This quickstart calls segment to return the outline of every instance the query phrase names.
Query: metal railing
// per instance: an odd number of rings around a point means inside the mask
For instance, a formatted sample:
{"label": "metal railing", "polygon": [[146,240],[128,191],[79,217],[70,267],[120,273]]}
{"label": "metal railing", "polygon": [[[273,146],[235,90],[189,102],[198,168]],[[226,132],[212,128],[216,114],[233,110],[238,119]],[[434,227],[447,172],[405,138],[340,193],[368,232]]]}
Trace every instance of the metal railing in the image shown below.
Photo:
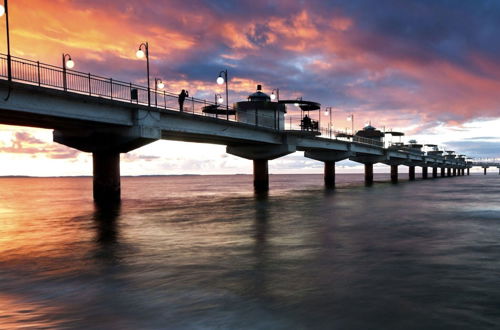
{"label": "metal railing", "polygon": [[[67,92],[103,98],[123,102],[144,105],[148,106],[148,87],[91,74],[47,64],[17,57],[11,56],[12,80],[16,82],[61,90]],[[190,97],[185,99],[182,110],[180,108],[178,95],[172,92],[149,89],[152,108],[160,111],[164,109],[181,111],[199,115],[216,117],[220,120],[228,120],[225,113],[217,115],[204,113],[203,108],[207,106],[216,106],[216,102]],[[376,140],[355,136],[348,138],[339,138],[347,141],[381,147],[385,146],[383,142]],[[301,130],[300,119],[296,121],[298,117],[290,114],[286,116],[283,122],[285,129],[296,130]],[[0,53],[0,78],[8,79],[8,56]],[[336,135],[341,132],[335,130],[318,127],[317,131],[323,134],[323,138],[337,139]],[[258,125],[258,118],[265,119],[266,114],[259,114],[256,120],[256,126],[279,130],[280,123],[270,126]],[[228,121],[238,121],[235,115]]]}

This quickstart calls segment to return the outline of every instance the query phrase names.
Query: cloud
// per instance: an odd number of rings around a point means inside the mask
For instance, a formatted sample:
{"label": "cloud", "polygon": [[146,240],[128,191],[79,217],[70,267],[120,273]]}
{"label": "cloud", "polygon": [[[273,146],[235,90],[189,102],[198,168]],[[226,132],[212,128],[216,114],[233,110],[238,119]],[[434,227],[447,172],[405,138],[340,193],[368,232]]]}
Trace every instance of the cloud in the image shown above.
{"label": "cloud", "polygon": [[47,143],[39,139],[27,132],[16,132],[10,142],[10,144],[5,144],[0,142],[0,153],[17,154],[22,154],[29,155],[32,157],[44,157],[52,159],[63,159],[76,160],[80,154],[80,151],[58,144],[51,142]]}

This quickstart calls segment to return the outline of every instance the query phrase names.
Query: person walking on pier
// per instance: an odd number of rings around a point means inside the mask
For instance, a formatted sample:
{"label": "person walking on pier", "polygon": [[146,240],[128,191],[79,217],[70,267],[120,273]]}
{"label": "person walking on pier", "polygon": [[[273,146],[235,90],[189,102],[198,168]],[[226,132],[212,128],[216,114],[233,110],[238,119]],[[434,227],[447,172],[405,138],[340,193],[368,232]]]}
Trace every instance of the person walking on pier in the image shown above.
{"label": "person walking on pier", "polygon": [[179,95],[178,97],[179,107],[181,112],[183,111],[183,107],[185,99],[185,98],[189,96],[189,92],[183,89]]}

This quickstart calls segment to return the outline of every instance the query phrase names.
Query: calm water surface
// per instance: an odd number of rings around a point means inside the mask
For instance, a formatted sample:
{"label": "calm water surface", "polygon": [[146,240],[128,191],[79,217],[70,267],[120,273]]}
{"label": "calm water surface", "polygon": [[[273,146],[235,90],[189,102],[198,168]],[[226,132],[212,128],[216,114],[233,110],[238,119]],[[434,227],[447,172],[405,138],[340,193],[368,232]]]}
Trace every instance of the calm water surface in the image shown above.
{"label": "calm water surface", "polygon": [[0,178],[0,329],[55,329],[424,329],[491,329],[500,327],[500,175],[460,177],[392,184],[385,182],[389,175],[379,175],[373,187],[364,187],[361,175],[337,175],[338,187],[335,191],[324,191],[321,175],[273,175],[268,197],[253,195],[251,176],[223,176],[124,178],[122,182],[123,202],[119,210],[95,210],[91,197],[91,178]]}

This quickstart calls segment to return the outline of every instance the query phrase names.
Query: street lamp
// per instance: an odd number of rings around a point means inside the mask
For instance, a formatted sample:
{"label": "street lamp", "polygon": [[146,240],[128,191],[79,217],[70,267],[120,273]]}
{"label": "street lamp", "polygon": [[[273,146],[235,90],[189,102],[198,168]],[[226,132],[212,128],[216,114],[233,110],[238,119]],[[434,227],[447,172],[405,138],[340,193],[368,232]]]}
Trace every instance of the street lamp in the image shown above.
{"label": "street lamp", "polygon": [[331,139],[332,133],[332,114],[333,110],[332,107],[326,107],[324,113],[326,115],[324,116],[329,115],[329,135]]}
{"label": "street lamp", "polygon": [[141,43],[137,52],[136,53],[137,58],[141,59],[145,57],[146,58],[147,66],[147,82],[148,88],[147,86],[148,98],[148,104],[149,108],[151,106],[150,89],[150,81],[149,62],[149,53],[148,42],[144,42],[146,43]]}
{"label": "street lamp", "polygon": [[229,120],[229,108],[228,89],[228,74],[227,69],[220,72],[218,77],[216,80],[217,84],[221,85],[225,83],[226,99],[226,119]]}
{"label": "street lamp", "polygon": [[271,95],[270,94],[270,99],[274,101],[276,99],[278,102],[279,100],[279,88],[275,89],[273,89]]}
{"label": "street lamp", "polygon": [[165,85],[160,78],[155,78],[155,107],[157,107],[157,93],[158,89],[162,89],[166,86]]}
{"label": "street lamp", "polygon": [[9,23],[8,4],[8,0],[4,0],[4,5],[0,5],[0,17],[4,15],[5,13],[6,21],[6,29],[7,39],[6,37],[7,43],[7,62],[8,80],[11,81],[12,79],[12,69],[11,62],[10,41],[10,36]]}
{"label": "street lamp", "polygon": [[70,55],[66,53],[64,53],[62,54],[62,58],[63,78],[63,88],[65,92],[67,89],[67,80],[66,73],[67,69],[71,69],[73,68],[75,64]]}
{"label": "street lamp", "polygon": [[351,121],[352,126],[351,129],[352,134],[354,137],[354,114],[352,114],[347,117],[347,121]]}

